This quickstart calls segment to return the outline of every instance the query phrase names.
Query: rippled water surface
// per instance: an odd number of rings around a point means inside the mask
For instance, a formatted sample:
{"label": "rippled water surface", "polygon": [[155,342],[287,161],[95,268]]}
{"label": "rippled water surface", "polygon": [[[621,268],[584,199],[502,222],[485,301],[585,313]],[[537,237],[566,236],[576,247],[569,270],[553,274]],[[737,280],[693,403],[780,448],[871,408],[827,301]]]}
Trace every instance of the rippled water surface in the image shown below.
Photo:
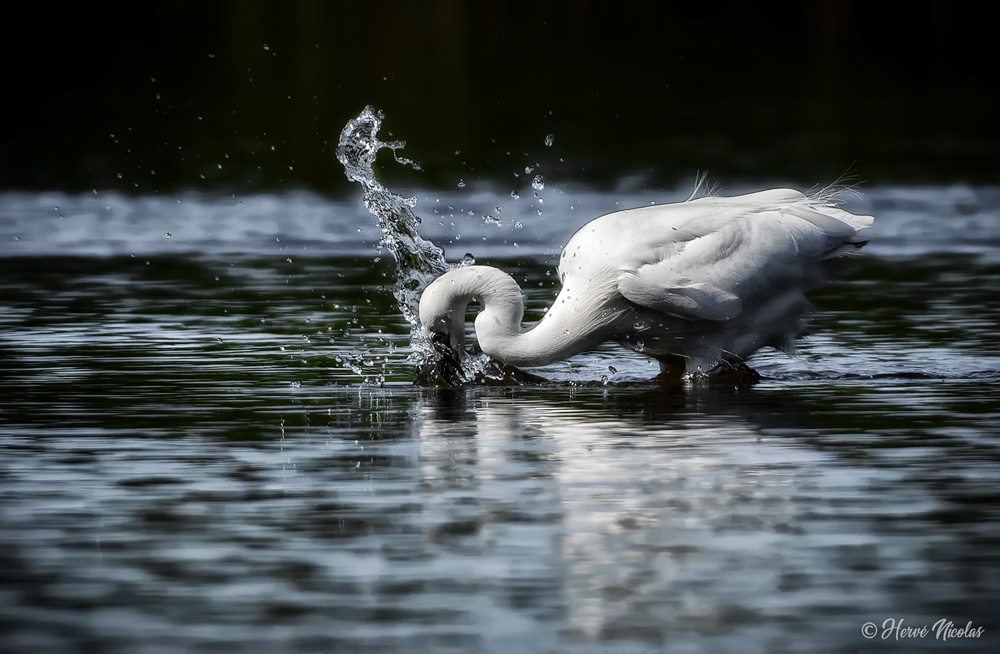
{"label": "rippled water surface", "polygon": [[[993,188],[869,188],[847,208],[877,216],[869,247],[849,261],[844,279],[815,298],[821,309],[796,358],[764,352],[752,362],[766,379],[752,388],[664,388],[648,381],[658,369],[636,355],[611,346],[537,371],[555,383],[521,388],[446,391],[413,388],[406,327],[390,293],[393,269],[362,206],[303,194],[236,198],[0,195],[0,650],[14,652],[340,652],[573,652],[998,651],[1000,640],[1000,299],[1000,190]],[[681,189],[656,193],[625,183],[613,193],[566,188],[513,199],[509,189],[466,188],[449,194],[416,194],[425,232],[455,260],[467,253],[512,272],[526,290],[529,321],[539,318],[557,290],[554,269],[561,244],[585,221],[607,211],[686,197]],[[881,626],[889,617],[914,628],[943,619],[984,628],[980,638],[884,635]],[[866,621],[880,625],[874,640],[861,634]]]}

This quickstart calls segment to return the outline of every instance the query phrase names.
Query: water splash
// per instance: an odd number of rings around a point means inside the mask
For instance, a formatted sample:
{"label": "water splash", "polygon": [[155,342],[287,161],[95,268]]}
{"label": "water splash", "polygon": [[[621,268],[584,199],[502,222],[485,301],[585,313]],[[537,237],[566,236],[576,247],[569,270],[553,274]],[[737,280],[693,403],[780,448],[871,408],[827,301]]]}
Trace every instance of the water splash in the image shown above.
{"label": "water splash", "polygon": [[[375,218],[382,233],[379,245],[389,250],[395,260],[396,283],[393,292],[401,312],[410,327],[411,360],[417,367],[416,384],[438,386],[459,386],[471,384],[521,384],[534,377],[501,364],[484,354],[461,353],[461,359],[445,374],[441,374],[441,361],[448,358],[424,334],[419,321],[419,299],[423,290],[432,280],[451,269],[441,249],[418,234],[420,219],[411,209],[416,205],[415,198],[405,198],[388,190],[376,178],[373,166],[380,150],[389,149],[396,161],[419,170],[419,164],[400,155],[399,151],[406,145],[404,141],[381,141],[377,135],[385,115],[367,106],[358,117],[348,122],[341,134],[336,153],[348,179],[362,185],[364,205]],[[468,253],[456,266],[470,265],[475,260]],[[358,374],[364,371],[351,365]]]}
{"label": "water splash", "polygon": [[379,245],[389,250],[395,260],[396,285],[393,292],[401,311],[411,330],[411,346],[424,340],[418,317],[419,296],[422,290],[435,278],[450,269],[442,250],[418,234],[420,219],[411,210],[414,205],[413,201],[390,191],[379,182],[374,173],[374,163],[380,150],[389,149],[397,162],[419,169],[419,165],[399,155],[398,151],[406,145],[403,141],[383,142],[377,137],[384,115],[367,106],[358,117],[348,122],[342,132],[336,153],[348,179],[362,185],[364,205],[376,219],[382,234]]}

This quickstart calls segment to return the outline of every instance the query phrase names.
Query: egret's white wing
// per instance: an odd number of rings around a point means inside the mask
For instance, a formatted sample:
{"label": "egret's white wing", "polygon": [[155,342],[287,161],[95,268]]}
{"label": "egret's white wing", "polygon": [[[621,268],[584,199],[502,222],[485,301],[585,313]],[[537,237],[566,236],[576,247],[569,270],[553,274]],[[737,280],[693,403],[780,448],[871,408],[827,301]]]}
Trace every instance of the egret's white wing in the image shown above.
{"label": "egret's white wing", "polygon": [[804,291],[815,283],[816,263],[864,244],[855,236],[858,230],[871,224],[871,217],[853,215],[839,209],[821,204],[800,195],[801,200],[751,207],[720,202],[710,217],[699,211],[696,219],[678,222],[673,215],[668,223],[657,227],[654,216],[645,216],[647,241],[634,250],[631,265],[623,266],[618,281],[618,289],[626,299],[642,307],[689,319],[721,321],[733,319],[743,311],[744,303],[761,296],[762,292],[772,293],[798,288]]}
{"label": "egret's white wing", "polygon": [[746,237],[738,223],[725,223],[703,233],[691,232],[684,225],[663,243],[651,238],[634,267],[624,267],[618,281],[619,292],[628,300],[642,307],[685,318],[708,320],[729,320],[742,312],[742,300],[736,292],[742,275],[735,265],[736,257],[740,255],[740,241]]}

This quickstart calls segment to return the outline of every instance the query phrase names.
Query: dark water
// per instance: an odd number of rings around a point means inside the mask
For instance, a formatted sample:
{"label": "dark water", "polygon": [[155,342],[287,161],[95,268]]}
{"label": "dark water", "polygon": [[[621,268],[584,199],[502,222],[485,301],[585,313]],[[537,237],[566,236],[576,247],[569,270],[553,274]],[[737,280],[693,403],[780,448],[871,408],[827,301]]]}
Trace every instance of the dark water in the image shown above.
{"label": "dark water", "polygon": [[[2,195],[0,204],[0,650],[14,652],[340,652],[693,652],[996,651],[1000,643],[1000,299],[1000,188],[958,187],[869,188],[848,207],[877,216],[869,247],[850,261],[844,279],[815,298],[822,309],[795,359],[763,352],[753,363],[766,379],[752,388],[663,388],[647,382],[657,366],[612,346],[537,371],[559,382],[548,386],[444,392],[411,387],[407,329],[391,296],[392,262],[370,248],[377,237],[363,206],[300,194],[240,198]],[[426,232],[456,260],[466,253],[513,272],[527,293],[529,321],[539,317],[556,292],[554,268],[560,246],[580,223],[608,210],[685,198],[686,190],[647,191],[625,180],[617,193],[556,189],[474,188],[430,196],[415,192]],[[880,626],[890,618],[916,628],[942,619],[984,630],[979,638],[908,637]],[[861,635],[866,621],[879,625],[874,640]]]}

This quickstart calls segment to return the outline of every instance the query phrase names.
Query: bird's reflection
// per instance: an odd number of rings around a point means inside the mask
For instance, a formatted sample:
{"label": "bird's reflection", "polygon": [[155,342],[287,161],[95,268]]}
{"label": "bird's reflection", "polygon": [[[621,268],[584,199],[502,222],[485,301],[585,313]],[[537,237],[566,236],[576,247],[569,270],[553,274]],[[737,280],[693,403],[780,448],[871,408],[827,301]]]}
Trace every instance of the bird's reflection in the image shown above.
{"label": "bird's reflection", "polygon": [[[789,478],[767,479],[766,470],[774,461],[756,452],[758,438],[767,431],[807,422],[793,395],[761,393],[734,388],[697,388],[682,392],[649,384],[595,388],[424,389],[415,408],[421,474],[427,489],[438,490],[425,500],[425,517],[435,524],[434,533],[451,533],[450,525],[474,532],[474,541],[495,551],[531,550],[533,592],[558,595],[574,632],[587,639],[623,638],[660,642],[684,614],[719,611],[733,599],[725,597],[701,569],[682,571],[689,561],[731,556],[712,543],[715,532],[730,530],[739,510],[760,531],[769,532],[774,524],[794,522],[790,506],[743,507],[739,498],[762,493],[784,497],[788,490],[775,490]],[[761,464],[753,479],[739,478],[742,458]],[[676,616],[669,617],[650,612],[653,606],[676,608]],[[465,491],[466,501],[455,499]]]}
{"label": "bird's reflection", "polygon": [[[526,420],[556,425],[569,420],[584,423],[613,419],[625,427],[646,431],[650,428],[690,425],[692,420],[722,421],[728,424],[741,421],[753,432],[807,425],[809,412],[796,393],[771,390],[760,391],[744,386],[689,386],[683,389],[675,385],[645,382],[632,384],[604,385],[551,384],[544,386],[520,387],[490,387],[426,388],[419,391],[416,415],[419,433],[425,434],[434,429],[421,421],[469,421],[481,424],[485,414],[501,410],[523,415]],[[519,418],[517,424],[525,422]]]}

